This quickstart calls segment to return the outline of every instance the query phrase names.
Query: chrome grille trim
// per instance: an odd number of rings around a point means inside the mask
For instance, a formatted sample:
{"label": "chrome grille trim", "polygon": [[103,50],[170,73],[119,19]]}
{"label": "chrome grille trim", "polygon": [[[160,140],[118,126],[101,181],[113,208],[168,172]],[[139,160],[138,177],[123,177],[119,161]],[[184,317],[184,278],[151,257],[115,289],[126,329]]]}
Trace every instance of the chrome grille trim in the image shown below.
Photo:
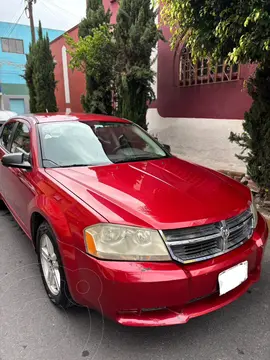
{"label": "chrome grille trim", "polygon": [[199,226],[180,229],[167,230],[159,231],[173,259],[184,264],[197,262],[213,258],[222,255],[239,247],[251,238],[254,230],[254,226],[253,216],[251,210],[247,208],[247,210],[236,216],[216,223]]}
{"label": "chrome grille trim", "polygon": [[[185,240],[181,241],[181,245],[188,244],[193,244],[199,242],[199,243],[207,241],[213,239],[217,238],[217,236],[221,236],[220,231],[219,233],[212,235],[207,236],[194,239],[189,240]],[[170,245],[172,246],[175,245],[179,245],[179,240],[177,241],[170,241]]]}

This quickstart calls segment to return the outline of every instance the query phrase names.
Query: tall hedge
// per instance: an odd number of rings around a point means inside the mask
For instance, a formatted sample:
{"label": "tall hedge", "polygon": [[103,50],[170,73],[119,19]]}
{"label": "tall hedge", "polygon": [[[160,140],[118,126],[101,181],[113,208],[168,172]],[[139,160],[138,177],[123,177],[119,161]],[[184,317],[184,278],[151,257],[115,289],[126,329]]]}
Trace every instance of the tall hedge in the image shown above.
{"label": "tall hedge", "polygon": [[41,22],[39,22],[38,39],[35,44],[30,44],[29,53],[27,56],[27,60],[24,77],[28,86],[30,98],[30,109],[33,113],[56,112],[58,111],[55,94],[56,84],[54,72],[55,66],[54,59],[51,52],[49,39],[47,34],[43,37]]}
{"label": "tall hedge", "polygon": [[154,81],[155,73],[152,69],[152,53],[156,46],[158,40],[163,38],[160,30],[158,30],[156,23],[157,12],[153,7],[152,0],[120,0],[120,4],[115,31],[115,38],[118,54],[116,60],[116,82],[118,105],[118,114],[135,122],[145,128],[147,127],[146,120],[146,115],[149,104],[156,98],[152,88]]}
{"label": "tall hedge", "polygon": [[231,133],[230,140],[239,144],[243,151],[242,155],[236,155],[247,164],[247,169],[249,174],[256,183],[263,189],[270,189],[270,57],[267,61],[260,65],[258,67],[254,75],[248,80],[247,84],[248,94],[252,97],[253,101],[252,105],[249,111],[245,113],[243,125],[243,133],[239,134]]}
{"label": "tall hedge", "polygon": [[[81,102],[86,113],[104,113],[110,115],[112,112],[112,97],[110,85],[110,81],[112,69],[108,66],[103,66],[102,73],[99,77],[99,81],[97,81],[96,77],[92,75],[92,69],[85,69],[86,83],[86,94],[81,96]],[[102,0],[88,0],[87,3],[86,17],[81,22],[79,26],[79,37],[83,38],[95,36],[93,30],[97,29],[104,24],[106,25],[110,24],[111,14],[110,10],[105,11]]]}

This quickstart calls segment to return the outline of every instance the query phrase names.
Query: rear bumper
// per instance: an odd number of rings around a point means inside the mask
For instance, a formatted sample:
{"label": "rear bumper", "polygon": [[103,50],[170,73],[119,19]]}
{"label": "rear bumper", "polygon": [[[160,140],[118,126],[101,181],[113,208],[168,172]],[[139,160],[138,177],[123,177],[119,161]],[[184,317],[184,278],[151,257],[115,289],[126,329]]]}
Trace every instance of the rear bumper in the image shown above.
{"label": "rear bumper", "polygon": [[[70,285],[71,291],[75,301],[83,305],[97,309],[106,316],[111,318],[121,324],[129,326],[162,326],[186,323],[190,319],[216,310],[232,302],[245,293],[252,284],[259,280],[264,249],[268,236],[268,228],[264,219],[260,216],[256,231],[251,239],[241,247],[231,252],[216,258],[203,262],[184,266],[175,262],[163,263],[146,263],[101,261],[93,258],[76,249],[76,258],[78,269]],[[248,279],[238,287],[223,296],[219,296],[218,281],[218,276],[221,272],[247,260],[248,261],[249,271]]]}

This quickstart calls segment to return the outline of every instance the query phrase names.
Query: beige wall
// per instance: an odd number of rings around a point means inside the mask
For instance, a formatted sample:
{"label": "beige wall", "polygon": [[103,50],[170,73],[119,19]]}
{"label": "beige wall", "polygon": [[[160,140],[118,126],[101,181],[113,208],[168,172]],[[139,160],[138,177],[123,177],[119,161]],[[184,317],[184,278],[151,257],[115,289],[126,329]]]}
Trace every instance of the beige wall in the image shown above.
{"label": "beige wall", "polygon": [[171,146],[172,153],[184,159],[218,170],[225,169],[223,170],[245,171],[245,165],[235,157],[235,153],[239,153],[239,147],[235,144],[229,142],[228,137],[231,131],[240,133],[242,130],[242,120],[195,119],[189,118],[164,118],[160,117],[156,109],[149,109],[147,118],[149,132],[153,135],[157,135],[160,141]]}

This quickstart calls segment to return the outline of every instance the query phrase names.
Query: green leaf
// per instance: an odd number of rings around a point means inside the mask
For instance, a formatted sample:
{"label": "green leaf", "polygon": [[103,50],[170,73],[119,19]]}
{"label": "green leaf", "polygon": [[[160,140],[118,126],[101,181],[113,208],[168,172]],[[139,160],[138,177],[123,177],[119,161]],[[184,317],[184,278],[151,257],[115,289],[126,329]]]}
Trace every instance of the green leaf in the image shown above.
{"label": "green leaf", "polygon": [[254,17],[254,21],[257,21],[259,19],[260,15],[260,11],[257,11]]}

